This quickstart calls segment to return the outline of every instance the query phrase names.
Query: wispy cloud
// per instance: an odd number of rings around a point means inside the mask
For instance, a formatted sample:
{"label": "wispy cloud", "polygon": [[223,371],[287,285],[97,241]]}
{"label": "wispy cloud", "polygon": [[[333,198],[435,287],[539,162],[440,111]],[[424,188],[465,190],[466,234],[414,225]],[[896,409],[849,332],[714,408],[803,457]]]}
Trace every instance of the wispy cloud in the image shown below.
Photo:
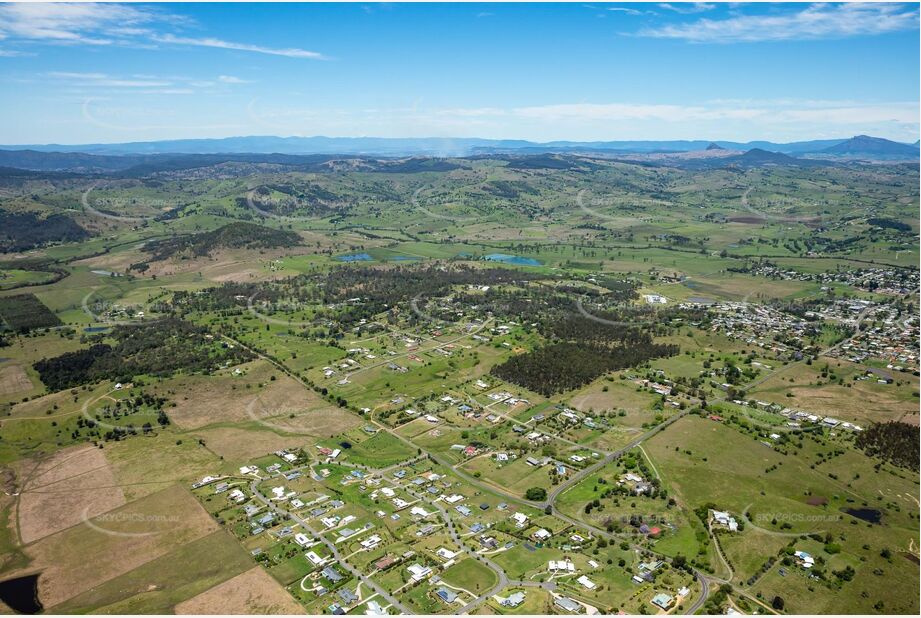
{"label": "wispy cloud", "polygon": [[610,7],[606,10],[613,12],[619,12],[623,13],[627,15],[634,16],[642,15],[644,13],[638,10],[629,8],[621,7]]}
{"label": "wispy cloud", "polygon": [[78,72],[63,72],[56,71],[47,73],[47,77],[75,82],[80,82],[84,84],[96,87],[133,88],[158,88],[170,86],[174,83],[170,80],[163,79],[137,78],[125,78],[113,77],[104,73]]}
{"label": "wispy cloud", "polygon": [[62,82],[73,92],[88,94],[97,93],[103,89],[122,93],[145,94],[189,94],[225,91],[232,86],[252,82],[233,76],[221,75],[213,79],[202,79],[183,76],[162,76],[142,74],[126,75],[114,75],[98,72],[51,71],[43,74],[45,78]]}
{"label": "wispy cloud", "polygon": [[218,81],[228,84],[241,84],[252,83],[252,80],[243,79],[235,76],[223,75],[218,76]]}
{"label": "wispy cloud", "polygon": [[52,42],[62,44],[109,45],[124,35],[120,32],[126,28],[146,32],[141,26],[159,20],[176,21],[163,13],[150,9],[131,5],[86,3],[47,4],[41,3],[14,3],[0,5],[0,34],[11,39]]}
{"label": "wispy cloud", "polygon": [[677,39],[700,43],[724,43],[802,40],[825,38],[840,38],[863,35],[874,35],[917,28],[919,21],[917,5],[878,4],[813,4],[801,9],[772,14],[759,14],[737,15],[722,19],[704,19],[682,24],[669,24],[661,27],[645,29],[638,32],[638,36],[669,39]]}
{"label": "wispy cloud", "polygon": [[[248,52],[295,58],[324,59],[322,53],[296,48],[279,48],[229,41],[213,37],[186,37],[168,31],[192,24],[188,18],[170,13],[155,7],[110,3],[20,4],[0,4],[0,39],[30,43],[78,45],[151,47],[153,43],[214,48]],[[16,52],[0,53],[7,56],[20,55]]]}
{"label": "wispy cloud", "polygon": [[318,52],[295,48],[273,48],[243,43],[237,43],[209,37],[201,38],[181,37],[169,34],[152,36],[152,39],[160,43],[225,49],[296,58],[321,59],[327,59],[324,55]]}
{"label": "wispy cloud", "polygon": [[35,54],[29,52],[17,51],[19,50],[0,49],[0,57],[15,57],[34,56]]}
{"label": "wispy cloud", "polygon": [[717,7],[715,4],[700,2],[694,2],[692,3],[662,3],[658,4],[659,8],[683,14],[691,14],[704,12],[712,10]]}

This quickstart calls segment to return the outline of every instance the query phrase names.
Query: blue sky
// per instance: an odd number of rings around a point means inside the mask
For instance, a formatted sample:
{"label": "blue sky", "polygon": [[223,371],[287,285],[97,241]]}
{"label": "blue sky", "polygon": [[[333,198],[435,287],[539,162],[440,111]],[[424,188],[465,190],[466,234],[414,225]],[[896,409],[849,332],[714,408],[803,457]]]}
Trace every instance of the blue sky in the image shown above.
{"label": "blue sky", "polygon": [[791,140],[847,137],[861,132],[913,143],[919,136],[919,17],[917,4],[722,4],[718,3],[426,4],[1,4],[0,9],[0,144],[108,142],[243,135],[304,135],[408,137],[441,136],[558,140],[676,139]]}

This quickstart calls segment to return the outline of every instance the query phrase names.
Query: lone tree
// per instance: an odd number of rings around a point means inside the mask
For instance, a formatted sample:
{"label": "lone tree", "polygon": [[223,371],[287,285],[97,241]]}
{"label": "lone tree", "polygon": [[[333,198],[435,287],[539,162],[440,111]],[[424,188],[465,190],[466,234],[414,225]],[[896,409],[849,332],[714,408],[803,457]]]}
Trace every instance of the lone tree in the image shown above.
{"label": "lone tree", "polygon": [[525,494],[525,498],[532,501],[542,501],[546,499],[547,495],[546,489],[539,487],[532,487],[527,490]]}

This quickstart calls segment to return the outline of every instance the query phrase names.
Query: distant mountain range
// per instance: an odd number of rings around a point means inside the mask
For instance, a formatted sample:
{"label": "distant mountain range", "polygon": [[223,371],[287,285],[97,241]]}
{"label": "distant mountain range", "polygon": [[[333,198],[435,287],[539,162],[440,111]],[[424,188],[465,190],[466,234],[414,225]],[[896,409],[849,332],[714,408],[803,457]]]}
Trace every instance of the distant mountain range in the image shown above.
{"label": "distant mountain range", "polygon": [[847,140],[820,140],[782,144],[767,142],[655,141],[582,142],[552,142],[544,144],[516,140],[438,139],[251,137],[69,146],[55,145],[29,146],[0,146],[0,168],[4,168],[2,175],[9,175],[17,169],[50,172],[106,173],[136,176],[157,172],[205,167],[230,162],[249,164],[274,164],[310,171],[328,171],[332,161],[360,161],[363,168],[383,172],[438,171],[440,166],[455,165],[438,157],[509,157],[524,167],[570,166],[572,156],[595,157],[691,168],[832,165],[856,160],[883,161],[915,161],[919,159],[919,146],[861,135]]}
{"label": "distant mountain range", "polygon": [[603,141],[591,142],[557,141],[542,143],[520,140],[498,140],[470,138],[352,138],[250,136],[213,139],[194,139],[108,144],[63,145],[59,144],[0,146],[0,150],[8,150],[106,155],[209,154],[247,153],[258,154],[329,154],[394,157],[405,156],[428,156],[457,157],[493,153],[577,152],[582,153],[660,153],[701,151],[715,147],[736,151],[747,151],[753,148],[792,155],[819,154],[825,156],[845,156],[918,157],[918,146],[860,135],[850,139],[818,140],[783,143],[763,141],[739,142],[700,140],[652,141]]}
{"label": "distant mountain range", "polygon": [[917,142],[912,145],[895,142],[890,140],[863,135],[859,135],[841,143],[826,148],[821,152],[829,154],[846,156],[851,155],[862,156],[866,155],[919,157],[919,146]]}

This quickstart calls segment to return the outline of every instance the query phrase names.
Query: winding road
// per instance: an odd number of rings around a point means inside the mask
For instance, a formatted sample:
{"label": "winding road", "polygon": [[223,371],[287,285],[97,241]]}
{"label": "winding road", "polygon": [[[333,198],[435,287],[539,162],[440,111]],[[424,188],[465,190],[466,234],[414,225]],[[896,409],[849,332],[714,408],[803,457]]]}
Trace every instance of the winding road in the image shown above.
{"label": "winding road", "polygon": [[[689,413],[682,411],[647,431],[616,451],[608,453],[603,459],[578,472],[553,489],[544,501],[531,501],[507,492],[502,489],[483,482],[462,470],[458,469],[447,459],[424,449],[373,417],[373,412],[366,417],[369,423],[423,454],[478,489],[500,497],[504,500],[542,510],[550,509],[551,513],[573,526],[598,536],[620,542],[629,539],[595,527],[580,520],[565,515],[558,510],[554,502],[567,490]],[[510,586],[542,587],[551,590],[553,586],[546,586],[539,583],[510,580],[502,569],[487,557],[476,553],[461,542],[450,516],[443,507],[409,492],[437,508],[448,525],[449,533],[465,552],[485,564],[497,574],[498,582],[493,588],[477,597],[455,612],[468,614],[488,599]],[[266,497],[258,492],[258,482],[254,481],[251,487],[255,495],[274,512],[288,516],[303,527],[313,538],[322,542],[331,550],[333,556],[342,566],[368,586],[406,614],[411,614],[394,597],[382,589],[369,577],[364,575],[344,560],[335,545],[311,529],[302,518],[275,505]],[[306,388],[316,390],[283,364],[233,337],[222,335],[224,339],[237,345],[269,363]],[[701,585],[701,595],[686,613],[692,614],[702,607],[709,595],[709,584],[706,576],[692,568],[693,575]],[[645,548],[641,549],[667,561],[671,558]],[[456,342],[478,331],[450,340]],[[390,466],[387,471],[401,465]]]}

